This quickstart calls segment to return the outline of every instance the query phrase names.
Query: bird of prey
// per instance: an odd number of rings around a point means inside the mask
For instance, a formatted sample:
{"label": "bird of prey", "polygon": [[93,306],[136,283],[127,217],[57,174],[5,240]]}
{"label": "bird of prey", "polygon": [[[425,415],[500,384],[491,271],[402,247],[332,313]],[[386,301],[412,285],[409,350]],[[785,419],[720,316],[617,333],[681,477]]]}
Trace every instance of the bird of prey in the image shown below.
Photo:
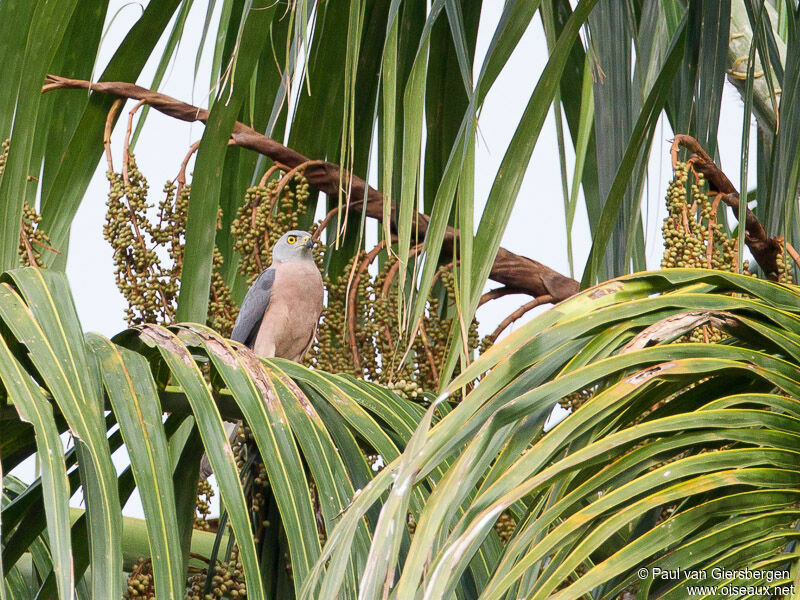
{"label": "bird of prey", "polygon": [[246,345],[259,356],[284,358],[299,362],[310,347],[315,334],[323,304],[323,281],[312,255],[313,239],[308,232],[293,230],[283,235],[272,248],[273,261],[270,267],[261,273],[246,294],[230,338]]}
{"label": "bird of prey", "polygon": [[[274,245],[272,251],[272,264],[259,275],[246,294],[230,338],[250,347],[257,356],[285,358],[297,362],[301,361],[313,342],[322,308],[324,290],[322,276],[313,259],[313,240],[310,234],[304,231],[292,230],[283,235]],[[213,473],[205,454],[201,463],[201,478],[206,479]],[[232,442],[235,437],[238,423],[225,423],[225,430]]]}

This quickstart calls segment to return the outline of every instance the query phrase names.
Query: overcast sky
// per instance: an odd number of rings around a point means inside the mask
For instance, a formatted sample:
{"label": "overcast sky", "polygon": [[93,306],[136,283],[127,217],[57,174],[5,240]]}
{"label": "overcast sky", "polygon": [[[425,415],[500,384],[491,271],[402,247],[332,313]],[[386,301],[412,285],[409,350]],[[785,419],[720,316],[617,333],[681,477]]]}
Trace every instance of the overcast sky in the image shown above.
{"label": "overcast sky", "polygon": [[[124,302],[114,283],[111,249],[102,237],[108,187],[105,175],[105,160],[99,166],[74,221],[67,271],[83,329],[111,336],[125,328],[123,316]],[[503,241],[505,248],[539,261],[566,275],[569,271],[565,245],[565,224],[554,118],[551,112],[541,133]],[[476,223],[507,145],[548,57],[540,20],[536,18],[487,96],[479,121],[480,130],[476,158]],[[149,180],[153,204],[161,200],[164,181],[175,177],[188,146],[202,135],[202,125],[179,122],[152,111],[136,148],[137,165]],[[206,11],[206,2],[196,2],[190,13],[179,51],[160,91],[201,106],[207,106],[210,66],[209,52],[203,57],[196,83],[193,79],[194,61]],[[658,268],[661,252],[660,226],[665,214],[663,197],[671,174],[668,153],[671,132],[663,119],[657,127],[656,144],[651,155],[646,192],[648,200],[644,213],[648,250],[648,267]],[[720,151],[722,166],[732,181],[739,181],[738,165],[743,105],[736,90],[726,84],[721,111]],[[142,13],[141,3],[111,0],[105,37],[95,73],[101,73],[120,41]],[[482,336],[492,331],[501,320],[526,300],[521,296],[511,296],[489,304],[478,313]],[[584,205],[578,205],[573,232],[576,277],[580,277],[590,247],[589,230]],[[485,2],[477,41],[476,75],[501,12],[503,2]],[[162,40],[137,83],[149,87],[160,55],[166,40]],[[112,136],[116,165],[120,164],[124,118]],[[125,514],[142,516],[137,497],[126,507]],[[29,467],[18,472],[28,480],[33,471]],[[568,159],[572,161],[572,148],[567,144]],[[533,317],[531,312],[515,326]],[[127,103],[125,115],[133,103]],[[118,465],[126,460],[120,455]]]}

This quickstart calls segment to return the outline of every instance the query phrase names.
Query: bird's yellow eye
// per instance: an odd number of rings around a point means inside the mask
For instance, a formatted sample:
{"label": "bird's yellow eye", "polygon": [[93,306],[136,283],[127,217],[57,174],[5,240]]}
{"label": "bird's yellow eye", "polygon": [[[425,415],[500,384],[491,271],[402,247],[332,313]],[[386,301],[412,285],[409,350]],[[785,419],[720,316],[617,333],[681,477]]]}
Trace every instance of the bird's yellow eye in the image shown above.
{"label": "bird's yellow eye", "polygon": [[296,237],[294,236],[290,236],[287,238],[287,242],[290,244],[294,244],[296,241]]}

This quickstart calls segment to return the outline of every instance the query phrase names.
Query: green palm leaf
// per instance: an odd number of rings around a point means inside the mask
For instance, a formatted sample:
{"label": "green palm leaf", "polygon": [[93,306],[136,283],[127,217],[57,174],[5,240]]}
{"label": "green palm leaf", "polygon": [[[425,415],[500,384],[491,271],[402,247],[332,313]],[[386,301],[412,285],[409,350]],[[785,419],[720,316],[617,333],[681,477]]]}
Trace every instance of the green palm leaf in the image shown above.
{"label": "green palm leaf", "polygon": [[[465,340],[494,264],[524,177],[554,101],[570,270],[580,253],[571,233],[584,204],[591,233],[584,285],[643,268],[653,240],[645,236],[645,180],[658,120],[664,115],[675,133],[692,134],[714,156],[726,73],[746,101],[741,164],[755,163],[759,188],[739,200],[739,215],[751,201],[776,249],[798,248],[797,207],[797,8],[791,3],[689,3],[508,0],[498,12],[487,2],[440,0],[430,3],[209,0],[193,67],[197,79],[203,55],[211,59],[209,116],[200,147],[188,212],[178,313],[181,321],[206,322],[210,281],[216,269],[238,299],[247,288],[230,229],[247,189],[278,163],[227,142],[236,119],[310,159],[340,164],[342,194],[329,184],[326,211],[344,208],[327,222],[325,272],[331,283],[345,288],[375,234],[387,247],[374,257],[381,270],[397,259],[395,286],[400,326],[377,368],[388,371],[410,347],[435,298],[451,329],[435,386],[413,402],[348,374],[325,373],[279,359],[264,360],[202,325],[142,326],[111,338],[82,332],[64,276],[33,269],[9,271],[0,279],[0,574],[0,598],[119,598],[139,556],[149,558],[156,598],[183,597],[187,576],[237,551],[250,598],[384,598],[684,598],[689,581],[637,576],[640,569],[741,567],[790,570],[770,586],[792,581],[797,569],[800,304],[798,289],[723,272],[673,270],[622,277],[588,289],[541,314],[476,358]],[[16,267],[22,206],[38,204],[42,230],[61,253],[42,252],[45,265],[63,271],[74,220],[101,155],[102,131],[114,98],[94,91],[39,93],[45,73],[92,79],[108,2],[1,0],[0,61],[6,67],[0,91],[0,141],[12,138],[0,183],[3,269]],[[515,49],[541,7],[549,57],[516,130],[499,152],[503,159],[481,214],[475,215],[480,111]],[[196,2],[151,2],[118,45],[100,80],[136,81],[147,63],[156,65],[153,86],[161,83],[175,51],[186,43]],[[204,452],[215,469],[226,523],[217,534],[194,530],[199,465]],[[368,180],[375,147],[383,207],[347,203],[348,170]],[[314,191],[306,207],[289,215],[303,229],[322,214]],[[241,421],[253,439],[232,447],[222,422]],[[122,519],[122,508],[138,490],[146,520]],[[17,467],[35,455],[38,472],[30,485],[15,478]],[[445,305],[440,268],[451,260],[455,290]],[[557,402],[572,406],[571,415],[551,429],[545,423]],[[750,104],[760,125],[756,156],[749,156]],[[529,287],[498,291],[549,293],[547,271]],[[263,460],[261,497],[255,503],[253,461]],[[122,448],[131,460],[118,474],[111,457]],[[739,228],[739,265],[752,240]],[[701,332],[714,334],[717,343],[687,343]],[[732,575],[715,584],[760,584]],[[535,264],[520,256],[504,273]],[[85,499],[85,511],[67,504],[77,493]],[[575,157],[570,190],[567,184],[571,142]],[[147,123],[141,112],[134,139]],[[327,351],[348,351],[335,340]],[[212,263],[216,246],[225,264]],[[420,359],[408,351],[406,368]],[[374,471],[375,455],[387,465]]]}
{"label": "green palm leaf", "polygon": [[[682,562],[703,568],[717,560],[727,567],[749,566],[748,554],[732,552],[737,545],[760,537],[766,525],[785,531],[784,544],[791,540],[800,463],[797,452],[800,374],[794,340],[800,331],[796,290],[732,274],[679,270],[628,277],[593,288],[541,315],[490,350],[448,386],[445,396],[485,372],[479,385],[433,428],[423,421],[403,455],[368,485],[334,530],[320,560],[349,550],[352,525],[383,492],[391,492],[380,514],[389,523],[435,466],[450,461],[418,519],[426,527],[414,536],[393,593],[399,598],[419,593],[432,598],[450,598],[502,512],[519,502],[529,508],[494,564],[479,597],[583,598],[586,593],[614,595],[637,583],[636,570],[686,549],[693,558]],[[592,397],[548,434],[512,427],[530,414],[542,421],[556,400],[581,389],[594,389]],[[680,320],[686,315],[713,315],[732,337],[727,344],[670,343],[699,322]],[[396,556],[396,541],[376,533],[371,551],[376,556]],[[520,449],[509,462],[500,459],[509,444]],[[669,592],[660,582],[651,582],[653,598]],[[479,490],[470,497],[458,492],[459,485]],[[662,524],[652,517],[669,508]],[[392,559],[382,572],[392,572]]]}
{"label": "green palm leaf", "polygon": [[[152,326],[129,331],[111,341],[93,333],[83,339],[64,276],[29,268],[11,272],[8,280],[18,286],[22,296],[7,282],[0,287],[0,316],[8,328],[0,349],[6,355],[0,373],[13,407],[21,414],[3,413],[3,426],[31,421],[37,434],[35,444],[9,445],[3,456],[4,463],[16,453],[45,455],[41,478],[3,508],[3,558],[9,589],[18,582],[16,567],[24,552],[33,552],[37,537],[44,531],[49,539],[53,564],[42,594],[58,588],[60,597],[68,598],[89,565],[95,593],[121,595],[122,571],[132,565],[122,554],[121,507],[136,487],[143,501],[147,527],[137,529],[152,562],[157,598],[182,596],[186,573],[181,522],[185,497],[194,501],[197,474],[186,480],[184,453],[190,462],[200,459],[191,439],[200,440],[217,475],[223,502],[230,519],[251,598],[268,593],[260,565],[283,555],[280,547],[258,546],[246,500],[221,419],[246,420],[263,458],[291,555],[294,586],[299,591],[320,553],[314,497],[319,502],[324,530],[332,530],[340,514],[375,474],[366,461],[364,444],[390,459],[399,456],[422,415],[420,408],[379,387],[351,379],[313,372],[288,361],[260,362],[252,353],[195,324],[170,329]],[[370,543],[369,522],[356,527],[357,554],[343,565],[342,575],[353,598]],[[89,510],[73,524],[66,501],[82,485]],[[110,466],[110,454],[124,443],[132,462],[118,479]],[[79,443],[64,456],[58,435],[69,426]],[[202,364],[212,367],[214,387],[203,378]],[[47,519],[29,520],[43,503]],[[199,438],[182,415],[191,412]],[[103,422],[101,399],[113,413]],[[117,420],[120,430],[104,439]],[[164,408],[174,413],[162,422]],[[413,504],[420,511],[421,496]]]}

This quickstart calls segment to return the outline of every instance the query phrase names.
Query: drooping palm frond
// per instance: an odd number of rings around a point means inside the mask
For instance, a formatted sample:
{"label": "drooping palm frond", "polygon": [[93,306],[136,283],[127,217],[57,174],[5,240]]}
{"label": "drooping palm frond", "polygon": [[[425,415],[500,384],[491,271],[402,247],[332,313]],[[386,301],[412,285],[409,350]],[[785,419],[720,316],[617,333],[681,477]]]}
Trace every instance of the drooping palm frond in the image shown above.
{"label": "drooping palm frond", "polygon": [[[2,509],[2,565],[9,574],[40,539],[46,541],[53,570],[41,573],[43,597],[68,598],[89,569],[91,597],[120,598],[124,589],[121,508],[137,488],[142,501],[157,598],[183,598],[196,499],[196,485],[200,458],[205,450],[214,469],[251,598],[272,597],[274,589],[299,587],[320,554],[320,539],[374,473],[366,459],[369,451],[391,460],[398,456],[423,414],[422,408],[377,386],[343,376],[329,375],[279,360],[262,363],[246,349],[236,348],[208,328],[187,324],[169,329],[155,326],[124,332],[113,341],[96,334],[82,335],[64,275],[33,269],[11,271],[0,286],[0,317],[4,324],[0,378],[4,386],[2,463],[8,471],[33,454],[39,455],[41,477],[25,489],[5,488],[9,496]],[[223,426],[223,419],[245,419],[269,479],[264,494],[280,515],[271,526],[252,522],[257,513],[245,502],[245,489]],[[353,590],[369,546],[369,520],[358,525],[355,540],[361,549],[345,570],[347,583]],[[87,512],[71,523],[68,499],[82,488]],[[130,464],[118,478],[110,457],[123,443],[130,457]],[[74,443],[65,453],[59,433],[70,432]]]}
{"label": "drooping palm frond", "polygon": [[[645,597],[681,597],[690,581],[641,580],[638,569],[792,567],[799,467],[795,450],[800,389],[800,321],[796,288],[720,272],[675,270],[625,277],[590,289],[544,313],[491,349],[456,379],[427,411],[378,387],[277,360],[261,362],[200,325],[146,326],[109,340],[95,334],[81,336],[63,276],[29,269],[13,271],[2,285],[3,359],[0,373],[10,404],[3,409],[5,471],[38,450],[42,477],[27,488],[6,484],[3,512],[3,565],[13,582],[22,559],[45,539],[53,571],[43,572],[43,594],[67,596],[90,566],[90,593],[121,594],[123,561],[120,507],[136,488],[140,490],[157,597],[172,597],[185,581],[200,455],[206,450],[214,467],[251,598],[292,586],[301,597],[382,597],[384,589],[397,596],[504,598],[508,596],[582,598],[587,592],[610,598],[635,588]],[[284,541],[254,523],[221,420],[244,418],[261,455]],[[554,404],[573,398],[574,413],[546,434],[542,428]],[[100,469],[123,442],[132,462],[120,476]],[[681,336],[711,327],[730,336],[722,343],[686,343]],[[86,513],[72,523],[66,501],[80,486],[88,500]],[[366,462],[365,451],[379,453],[389,464],[375,475]],[[450,411],[444,397],[476,382],[481,381]],[[286,552],[291,557],[292,579],[272,562]],[[64,454],[59,432],[71,430],[76,444]],[[503,518],[508,539],[502,542],[495,525]]]}
{"label": "drooping palm frond", "polygon": [[[800,382],[800,296],[797,289],[737,275],[703,271],[671,270],[625,277],[591,288],[541,315],[493,347],[450,384],[440,399],[481,377],[480,383],[438,424],[431,426],[435,402],[403,453],[364,489],[333,531],[307,585],[319,582],[329,598],[339,589],[338,564],[352,547],[352,528],[366,510],[387,492],[361,583],[362,598],[379,598],[389,588],[391,597],[449,598],[471,588],[477,598],[615,598],[625,590],[643,597],[685,598],[690,580],[637,577],[638,569],[652,569],[773,568],[795,572],[796,508],[800,464],[796,451]],[[418,486],[439,467],[445,472],[425,505],[407,551],[400,544],[405,532],[391,528]],[[556,402],[580,393],[585,400],[561,423],[543,435],[543,424]],[[726,332],[723,343],[688,343],[680,338],[696,329],[712,326]],[[498,545],[492,528],[508,512],[516,525],[506,545]],[[773,584],[791,583],[794,574]]]}

